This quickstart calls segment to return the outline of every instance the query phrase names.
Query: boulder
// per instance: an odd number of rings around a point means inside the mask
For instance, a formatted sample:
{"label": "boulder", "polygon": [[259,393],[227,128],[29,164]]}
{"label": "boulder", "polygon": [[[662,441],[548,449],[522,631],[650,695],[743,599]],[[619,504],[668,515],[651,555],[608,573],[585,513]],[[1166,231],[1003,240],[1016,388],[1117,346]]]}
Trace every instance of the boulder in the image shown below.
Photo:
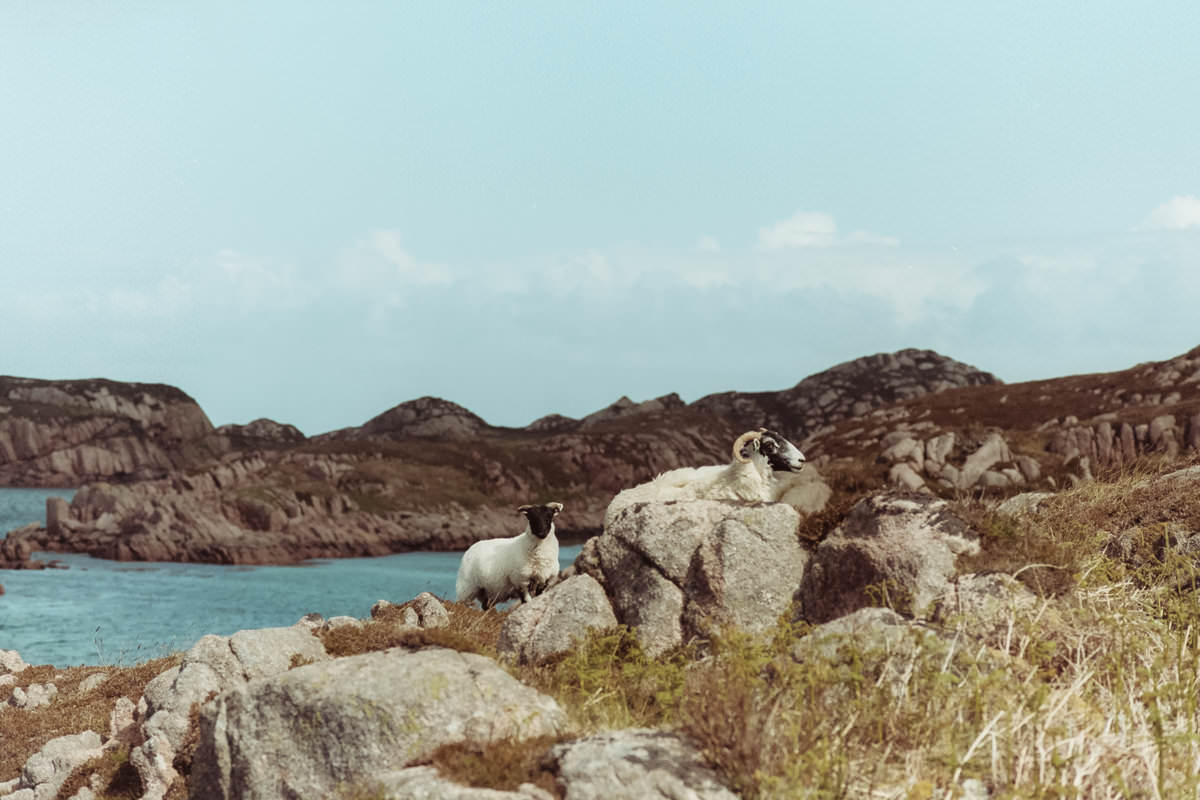
{"label": "boulder", "polygon": [[101,755],[101,739],[99,734],[91,730],[76,734],[61,736],[50,740],[36,753],[27,760],[9,797],[32,800],[49,800],[57,796],[60,788],[76,767]]}
{"label": "boulder", "polygon": [[568,650],[590,630],[615,627],[618,623],[611,605],[600,584],[590,575],[583,574],[572,577],[556,585],[530,602],[520,605],[507,616],[501,629],[498,648],[500,654],[519,663],[536,663]]}
{"label": "boulder", "polygon": [[926,462],[930,462],[939,466],[945,463],[948,457],[952,451],[956,440],[955,434],[952,431],[932,438],[927,441],[925,445],[925,456]]}
{"label": "boulder", "polygon": [[895,690],[901,687],[908,671],[923,647],[931,645],[939,639],[938,633],[924,625],[905,618],[891,609],[874,607],[860,609],[837,619],[816,626],[792,647],[791,657],[802,664],[815,660],[841,665],[857,663],[866,655],[872,662],[884,664],[884,677]]}
{"label": "boulder", "polygon": [[290,627],[240,631],[229,637],[210,635],[201,638],[183,657],[179,666],[171,668],[152,679],[145,688],[138,708],[145,742],[131,751],[130,759],[142,782],[145,800],[160,800],[178,776],[173,764],[176,754],[187,736],[192,705],[204,702],[231,687],[244,685],[247,680],[264,677],[288,670],[294,661],[306,663],[328,659],[323,645],[305,624]]}
{"label": "boulder", "polygon": [[0,649],[0,675],[7,674],[15,674],[20,672],[28,667],[17,650],[4,650]]}
{"label": "boulder", "polygon": [[1022,477],[1028,482],[1036,482],[1041,476],[1041,470],[1040,466],[1036,460],[1029,456],[1022,455],[1014,457],[1014,461]]}
{"label": "boulder", "polygon": [[8,705],[15,708],[30,710],[48,705],[58,695],[58,688],[52,683],[42,684],[34,683],[25,688],[15,687],[8,701]]}
{"label": "boulder", "polygon": [[958,480],[958,487],[964,489],[973,487],[983,474],[993,466],[998,463],[1010,461],[1012,457],[1008,446],[1002,435],[993,432],[978,449],[968,457],[959,471]]}
{"label": "boulder", "polygon": [[888,478],[889,484],[912,491],[918,491],[926,487],[925,481],[915,469],[907,461],[893,465],[889,471]]}
{"label": "boulder", "polygon": [[957,555],[979,553],[979,536],[949,510],[947,502],[930,495],[892,490],[865,498],[854,505],[844,521],[817,547],[800,587],[804,615],[810,622],[823,623],[867,606],[889,604],[913,616],[923,616],[931,610],[935,601],[950,588],[948,583],[954,576]]}
{"label": "boulder", "polygon": [[441,745],[464,741],[487,742],[503,739],[559,735],[567,726],[566,716],[554,700],[520,683],[488,658],[435,647],[414,651],[396,648],[299,667],[274,677],[256,679],[228,690],[201,708],[199,740],[190,781],[192,798],[328,797],[375,774],[410,766],[428,757]]}
{"label": "boulder", "polygon": [[709,767],[695,748],[678,735],[661,731],[642,729],[628,729],[597,734],[552,748],[551,757],[557,761],[560,781],[565,787],[567,800],[611,800],[615,798],[637,798],[641,800],[675,800],[682,797],[691,800],[736,800],[736,795],[723,785],[717,773]]}
{"label": "boulder", "polygon": [[906,437],[887,448],[880,456],[886,464],[896,464],[911,462],[917,471],[922,471],[924,467],[924,445],[919,441],[910,437]]}
{"label": "boulder", "polygon": [[996,511],[1013,516],[1028,514],[1035,514],[1039,512],[1042,503],[1054,494],[1046,492],[1025,492],[1006,499],[997,506]]}
{"label": "boulder", "polygon": [[975,638],[991,637],[1005,630],[1016,613],[1031,609],[1038,601],[1037,596],[1016,579],[1004,572],[981,575],[972,574],[959,576],[951,585],[951,590],[940,599],[934,613],[934,619],[944,625],[961,631]]}
{"label": "boulder", "polygon": [[449,613],[439,599],[429,592],[421,592],[412,602],[411,608],[416,612],[418,626],[424,628],[438,628],[447,626],[450,620]]}
{"label": "boulder", "polygon": [[706,631],[712,625],[732,625],[748,631],[765,631],[789,608],[810,554],[796,535],[801,516],[794,507],[781,503],[757,504],[700,500],[675,503],[651,503],[631,506],[599,537],[589,558],[594,558],[618,621],[635,628],[641,645],[652,653],[659,653]]}

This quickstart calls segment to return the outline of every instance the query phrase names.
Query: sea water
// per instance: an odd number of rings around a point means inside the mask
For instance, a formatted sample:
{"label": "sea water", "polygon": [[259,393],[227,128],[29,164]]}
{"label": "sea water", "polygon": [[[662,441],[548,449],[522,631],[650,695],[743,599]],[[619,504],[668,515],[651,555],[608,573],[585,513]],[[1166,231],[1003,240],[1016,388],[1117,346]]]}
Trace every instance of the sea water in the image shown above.
{"label": "sea water", "polygon": [[[0,597],[0,649],[17,649],[27,663],[56,665],[127,665],[186,649],[204,634],[230,635],[238,630],[291,625],[309,612],[364,618],[379,598],[402,604],[424,590],[451,599],[461,552],[417,552],[380,557],[325,560],[285,567],[233,566],[163,562],[115,562],[74,554],[40,553],[38,560],[58,559],[67,569],[0,571],[5,594]],[[0,489],[0,534],[34,521],[44,523],[45,499],[52,496],[71,497],[69,489]],[[570,565],[579,551],[579,545],[560,549],[560,565]]]}

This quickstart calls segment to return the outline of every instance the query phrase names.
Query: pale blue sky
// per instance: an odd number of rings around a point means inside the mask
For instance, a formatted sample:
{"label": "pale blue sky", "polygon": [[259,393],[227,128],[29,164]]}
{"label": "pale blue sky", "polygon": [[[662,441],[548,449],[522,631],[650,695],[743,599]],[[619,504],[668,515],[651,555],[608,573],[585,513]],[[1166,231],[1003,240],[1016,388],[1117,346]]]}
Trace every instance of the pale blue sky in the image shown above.
{"label": "pale blue sky", "polygon": [[430,393],[462,403],[495,424],[522,425],[550,411],[581,416],[625,394],[638,400],[677,390],[688,401],[712,391],[778,389],[850,357],[927,346],[1013,381],[1119,368],[1173,356],[1200,343],[1200,103],[1200,9],[1188,3],[607,3],[69,3],[0,4],[0,373],[49,378],[97,377],[173,383],[196,397],[216,424],[270,416],[313,433],[359,423],[401,401]]}

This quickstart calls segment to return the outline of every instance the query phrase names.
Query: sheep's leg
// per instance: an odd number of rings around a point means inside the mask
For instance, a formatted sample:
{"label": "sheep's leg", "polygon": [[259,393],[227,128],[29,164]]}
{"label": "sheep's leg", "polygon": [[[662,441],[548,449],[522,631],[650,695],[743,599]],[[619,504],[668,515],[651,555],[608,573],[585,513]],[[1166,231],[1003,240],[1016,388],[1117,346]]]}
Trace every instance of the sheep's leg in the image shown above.
{"label": "sheep's leg", "polygon": [[486,590],[482,588],[477,590],[474,600],[477,600],[482,610],[486,611],[490,608],[488,594]]}
{"label": "sheep's leg", "polygon": [[530,602],[532,598],[528,584],[521,587],[522,602],[526,603]]}

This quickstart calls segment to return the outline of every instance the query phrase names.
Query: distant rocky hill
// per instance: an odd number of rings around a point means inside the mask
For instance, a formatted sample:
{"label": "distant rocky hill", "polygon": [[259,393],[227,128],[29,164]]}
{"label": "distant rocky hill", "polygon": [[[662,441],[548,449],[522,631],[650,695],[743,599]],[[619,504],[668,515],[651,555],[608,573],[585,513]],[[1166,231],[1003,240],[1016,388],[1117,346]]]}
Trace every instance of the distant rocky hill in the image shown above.
{"label": "distant rocky hill", "polygon": [[893,353],[882,353],[843,363],[804,379],[790,389],[771,392],[726,392],[703,397],[691,404],[747,428],[762,425],[779,431],[799,442],[832,422],[864,415],[876,408],[958,387],[1001,384],[995,376],[929,350],[906,349]]}
{"label": "distant rocky hill", "polygon": [[1138,469],[1139,461],[1160,459],[1192,461],[1200,457],[1200,347],[1164,362],[1146,363],[1115,372],[1078,375],[1012,384],[981,384],[908,399],[826,425],[814,432],[805,445],[806,454],[818,465],[856,464],[860,472],[866,464],[893,483],[912,489],[1006,493],[1028,489],[1051,490],[1127,469]]}
{"label": "distant rocky hill", "polygon": [[168,471],[204,463],[228,448],[194,400],[179,389],[161,384],[124,383],[101,379],[52,381],[0,376],[0,486],[71,486],[98,478],[129,480],[165,475]]}
{"label": "distant rocky hill", "polygon": [[90,483],[71,505],[56,505],[49,529],[24,531],[19,537],[42,549],[79,550],[111,558],[196,560],[257,563],[392,552],[409,549],[455,549],[481,538],[517,533],[516,505],[532,502],[563,501],[560,532],[570,538],[597,533],[604,508],[615,492],[677,466],[725,463],[731,439],[746,429],[766,425],[793,437],[821,472],[851,463],[856,474],[932,490],[1046,488],[1146,454],[1178,455],[1200,450],[1200,352],[1199,348],[1180,357],[1116,372],[1013,384],[931,351],[907,350],[849,361],[778,392],[721,393],[686,404],[674,393],[640,403],[624,398],[580,420],[552,414],[523,429],[498,428],[451,401],[428,397],[401,403],[361,425],[307,439],[294,427],[263,420],[213,431],[195,403],[179,390],[99,381],[45,382],[3,379],[0,397],[7,397],[0,421],[0,475],[9,485]]}
{"label": "distant rocky hill", "polygon": [[491,427],[481,418],[467,409],[453,402],[439,398],[426,396],[402,403],[374,417],[359,427],[342,429],[315,437],[315,441],[360,440],[376,438],[391,440],[398,440],[416,437],[426,437],[458,440],[471,437]]}
{"label": "distant rocky hill", "polygon": [[13,542],[28,542],[28,549],[81,552],[121,560],[172,560],[229,563],[287,563],[312,558],[382,555],[400,551],[462,549],[478,539],[519,534],[523,524],[514,509],[523,503],[557,501],[567,505],[557,524],[563,539],[584,538],[598,532],[604,508],[617,490],[677,466],[721,462],[737,432],[729,423],[710,415],[685,409],[668,419],[646,414],[631,424],[599,426],[590,431],[518,437],[502,430],[467,439],[366,437],[360,434],[323,437],[292,448],[228,454],[213,466],[122,486],[94,482],[78,490],[70,504],[58,499],[48,503],[48,524],[11,532]]}

